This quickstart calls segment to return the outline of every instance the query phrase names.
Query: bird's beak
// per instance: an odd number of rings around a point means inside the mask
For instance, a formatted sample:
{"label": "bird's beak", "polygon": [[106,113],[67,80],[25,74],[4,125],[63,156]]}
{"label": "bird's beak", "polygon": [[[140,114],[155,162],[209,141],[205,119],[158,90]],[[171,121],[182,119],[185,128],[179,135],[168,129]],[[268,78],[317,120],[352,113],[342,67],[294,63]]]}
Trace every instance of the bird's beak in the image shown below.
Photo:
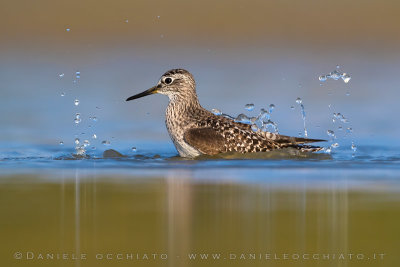
{"label": "bird's beak", "polygon": [[153,87],[143,92],[130,97],[125,100],[128,101],[136,99],[149,95],[154,94],[158,92],[158,87],[156,86]]}

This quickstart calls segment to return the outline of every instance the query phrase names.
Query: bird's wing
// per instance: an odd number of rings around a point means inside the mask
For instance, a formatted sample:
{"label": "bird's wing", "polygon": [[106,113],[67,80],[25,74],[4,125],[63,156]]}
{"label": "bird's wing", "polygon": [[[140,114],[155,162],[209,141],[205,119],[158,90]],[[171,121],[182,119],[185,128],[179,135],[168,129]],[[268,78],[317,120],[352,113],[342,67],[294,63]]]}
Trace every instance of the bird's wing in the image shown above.
{"label": "bird's wing", "polygon": [[225,140],[223,136],[211,127],[205,128],[196,128],[187,130],[184,134],[184,139],[187,143],[195,148],[201,152],[205,154],[212,155],[217,154],[222,152],[226,152],[225,144]]}

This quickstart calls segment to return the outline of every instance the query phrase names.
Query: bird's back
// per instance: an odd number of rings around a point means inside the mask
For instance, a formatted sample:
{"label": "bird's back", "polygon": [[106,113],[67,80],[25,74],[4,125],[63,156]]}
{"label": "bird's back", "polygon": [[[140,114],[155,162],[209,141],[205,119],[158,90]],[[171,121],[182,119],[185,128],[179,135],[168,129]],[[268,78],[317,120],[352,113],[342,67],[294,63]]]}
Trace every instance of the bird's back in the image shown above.
{"label": "bird's back", "polygon": [[324,141],[321,140],[291,137],[268,132],[264,132],[260,130],[256,131],[252,130],[251,125],[237,122],[229,118],[222,116],[218,116],[202,108],[191,114],[190,119],[194,124],[184,134],[184,140],[205,154],[214,154],[228,152],[238,152],[242,153],[259,152],[264,152],[279,148],[294,147],[306,151],[317,151],[322,148],[303,145],[305,143]]}

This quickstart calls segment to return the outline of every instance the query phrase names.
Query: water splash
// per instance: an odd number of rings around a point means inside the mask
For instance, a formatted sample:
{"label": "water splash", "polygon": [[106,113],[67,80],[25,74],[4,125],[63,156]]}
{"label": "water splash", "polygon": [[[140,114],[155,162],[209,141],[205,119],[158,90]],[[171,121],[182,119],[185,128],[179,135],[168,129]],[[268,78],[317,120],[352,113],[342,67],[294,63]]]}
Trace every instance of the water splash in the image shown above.
{"label": "water splash", "polygon": [[255,107],[255,105],[253,104],[246,104],[244,108],[248,111],[253,111]]}
{"label": "water splash", "polygon": [[137,150],[137,148],[135,147],[133,147],[131,148],[132,152],[136,152]]}
{"label": "water splash", "polygon": [[300,104],[302,118],[303,120],[304,133],[304,137],[308,137],[308,134],[306,126],[306,117],[305,110],[302,99],[298,97],[296,100],[296,102],[299,106]]}
{"label": "water splash", "polygon": [[74,100],[74,105],[77,106],[80,104],[80,101],[77,99]]}
{"label": "water splash", "polygon": [[80,113],[76,113],[75,115],[75,119],[74,120],[75,124],[79,124],[81,121],[81,117]]}
{"label": "water splash", "polygon": [[320,82],[325,82],[327,79],[338,80],[341,78],[343,81],[343,82],[347,84],[351,80],[351,76],[348,74],[339,70],[340,66],[336,66],[336,70],[333,71],[328,74],[322,75],[321,74],[318,78]]}
{"label": "water splash", "polygon": [[240,114],[235,118],[235,122],[246,123],[250,123],[250,121],[249,117],[242,113]]}
{"label": "water splash", "polygon": [[213,108],[211,111],[213,114],[218,116],[222,115],[222,112],[218,109]]}
{"label": "water splash", "polygon": [[106,140],[102,141],[102,144],[107,146],[111,144],[109,140]]}

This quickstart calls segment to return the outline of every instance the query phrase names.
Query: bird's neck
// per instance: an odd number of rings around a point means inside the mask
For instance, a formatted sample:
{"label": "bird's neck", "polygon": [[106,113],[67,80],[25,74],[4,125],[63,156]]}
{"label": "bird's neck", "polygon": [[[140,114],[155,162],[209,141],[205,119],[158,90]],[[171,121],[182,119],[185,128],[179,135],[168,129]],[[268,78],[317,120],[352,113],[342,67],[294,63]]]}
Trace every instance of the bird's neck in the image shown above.
{"label": "bird's neck", "polygon": [[173,95],[169,97],[169,103],[167,109],[167,116],[182,117],[184,117],[193,113],[194,111],[202,108],[199,102],[196,94],[195,91],[193,92],[187,92],[183,95],[184,94],[179,94]]}

